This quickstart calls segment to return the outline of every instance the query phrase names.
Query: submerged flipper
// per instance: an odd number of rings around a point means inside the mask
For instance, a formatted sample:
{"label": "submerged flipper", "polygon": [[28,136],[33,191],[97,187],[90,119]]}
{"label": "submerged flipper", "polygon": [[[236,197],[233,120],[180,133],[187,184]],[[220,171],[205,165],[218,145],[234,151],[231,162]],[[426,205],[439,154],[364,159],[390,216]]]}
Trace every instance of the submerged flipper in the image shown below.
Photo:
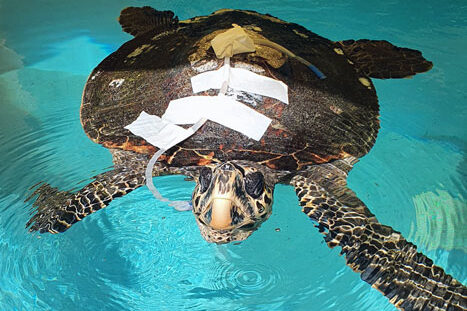
{"label": "submerged flipper", "polygon": [[128,7],[122,10],[119,18],[119,22],[125,32],[129,33],[136,37],[149,31],[157,31],[158,34],[168,30],[174,29],[178,27],[178,17],[174,17],[174,13],[171,11],[159,11],[147,6],[143,7]]}
{"label": "submerged flipper", "polygon": [[47,184],[40,185],[33,193],[30,198],[38,196],[32,206],[37,209],[37,213],[33,215],[26,225],[30,231],[57,233],[65,231],[72,225],[90,214],[99,210],[105,207],[114,199],[122,196],[143,185],[145,181],[143,172],[120,168],[103,173],[96,176],[94,181],[90,183],[76,193],[72,193],[56,189]]}
{"label": "submerged flipper", "polygon": [[342,49],[349,60],[354,63],[357,69],[368,76],[374,78],[384,79],[393,78],[403,78],[412,76],[418,73],[426,72],[432,68],[433,64],[425,59],[420,51],[406,48],[401,48],[393,45],[387,41],[381,40],[369,40],[364,39],[360,40],[348,40],[336,42],[337,46]]}
{"label": "submerged flipper", "polygon": [[356,160],[351,158],[331,163],[313,166],[309,169],[294,177],[291,183],[295,186],[303,211],[316,223],[318,228],[325,236],[325,240],[329,247],[342,246],[341,253],[345,254],[346,262],[354,271],[360,273],[362,279],[384,294],[396,307],[405,310],[435,311],[448,310],[467,310],[467,288],[444,272],[442,268],[434,265],[432,260],[417,251],[417,247],[411,243],[406,241],[402,235],[388,226],[382,225],[368,209],[347,186],[346,182],[347,174]]}

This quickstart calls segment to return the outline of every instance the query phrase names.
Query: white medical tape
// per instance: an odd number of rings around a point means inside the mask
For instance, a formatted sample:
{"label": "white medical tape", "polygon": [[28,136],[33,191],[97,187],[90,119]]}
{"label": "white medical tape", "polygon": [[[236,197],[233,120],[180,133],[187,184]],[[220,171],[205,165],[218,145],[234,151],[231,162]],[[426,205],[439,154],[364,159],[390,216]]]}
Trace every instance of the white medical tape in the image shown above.
{"label": "white medical tape", "polygon": [[[161,149],[170,149],[170,148],[194,134],[193,128],[185,129],[176,125],[171,122],[164,120],[157,116],[147,114],[143,110],[135,121],[125,127],[125,128],[129,130],[134,134],[143,138],[151,144]],[[199,118],[191,123],[197,122]]]}
{"label": "white medical tape", "polygon": [[196,93],[212,89],[220,89],[224,81],[226,80],[225,75],[228,74],[228,86],[234,89],[257,94],[274,98],[288,104],[288,88],[286,84],[281,81],[257,74],[248,70],[240,68],[231,68],[229,64],[227,64],[217,70],[205,72],[192,77],[191,80],[193,92]]}
{"label": "white medical tape", "polygon": [[162,118],[175,124],[192,124],[201,118],[205,118],[237,131],[255,140],[260,140],[270,123],[271,119],[242,103],[222,95],[220,96],[193,96],[177,99],[170,102]]}

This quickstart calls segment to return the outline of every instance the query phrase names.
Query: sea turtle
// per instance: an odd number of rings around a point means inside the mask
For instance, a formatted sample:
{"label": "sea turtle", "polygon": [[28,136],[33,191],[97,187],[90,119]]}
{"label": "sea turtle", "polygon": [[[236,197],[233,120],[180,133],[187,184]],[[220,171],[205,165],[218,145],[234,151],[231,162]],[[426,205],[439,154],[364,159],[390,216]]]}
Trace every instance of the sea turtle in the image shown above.
{"label": "sea turtle", "polygon": [[[159,116],[163,114],[171,100],[193,95],[189,78],[203,71],[216,69],[223,65],[223,60],[216,57],[209,43],[215,36],[231,28],[233,24],[241,26],[256,43],[256,51],[233,56],[230,61],[232,67],[241,67],[286,83],[289,88],[289,105],[269,97],[229,90],[228,94],[273,120],[260,142],[250,139],[242,134],[209,120],[195,135],[166,151],[154,170],[154,176],[169,174],[185,174],[197,182],[192,197],[193,212],[202,235],[208,242],[221,243],[244,240],[271,215],[274,185],[278,183],[294,185],[303,212],[312,219],[330,247],[340,246],[348,264],[364,280],[383,293],[397,307],[406,310],[466,310],[467,288],[446,273],[391,227],[382,225],[346,184],[347,175],[359,158],[367,154],[375,142],[379,127],[379,106],[374,86],[370,78],[405,78],[431,69],[432,63],[424,59],[419,51],[397,47],[386,41],[364,40],[348,40],[335,42],[319,36],[299,25],[251,11],[226,9],[180,22],[171,11],[158,11],[149,7],[138,8],[132,7],[123,10],[119,19],[123,30],[135,36],[99,64],[88,78],[82,98],[81,115],[82,126],[89,138],[109,149],[113,156],[114,167],[75,193],[59,191],[43,183],[35,192],[37,212],[27,224],[31,231],[60,233],[88,215],[107,206],[113,200],[145,184],[144,171],[149,159],[158,149],[124,128],[135,120],[142,111]],[[306,62],[311,62],[325,74],[325,80],[309,69]],[[197,95],[216,95],[218,91],[210,90]]]}

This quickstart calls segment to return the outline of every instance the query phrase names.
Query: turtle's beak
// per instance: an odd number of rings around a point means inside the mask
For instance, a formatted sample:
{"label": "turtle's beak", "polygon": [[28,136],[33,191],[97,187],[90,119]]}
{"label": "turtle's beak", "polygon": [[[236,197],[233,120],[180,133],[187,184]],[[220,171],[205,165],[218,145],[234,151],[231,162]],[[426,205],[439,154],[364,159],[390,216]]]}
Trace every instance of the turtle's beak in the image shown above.
{"label": "turtle's beak", "polygon": [[233,203],[230,199],[222,199],[218,199],[214,199],[213,198],[211,212],[212,210],[210,226],[214,229],[218,230],[222,229],[226,229],[232,226],[231,210]]}

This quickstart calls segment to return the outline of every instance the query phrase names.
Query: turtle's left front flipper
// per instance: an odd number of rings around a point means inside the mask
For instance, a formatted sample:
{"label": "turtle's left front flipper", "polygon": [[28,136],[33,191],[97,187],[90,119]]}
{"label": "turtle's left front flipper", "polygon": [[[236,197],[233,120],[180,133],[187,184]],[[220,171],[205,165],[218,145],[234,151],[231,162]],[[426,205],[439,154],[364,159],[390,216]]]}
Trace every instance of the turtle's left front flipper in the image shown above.
{"label": "turtle's left front flipper", "polygon": [[426,72],[432,68],[433,64],[422,56],[421,52],[416,50],[398,47],[384,40],[369,40],[363,39],[361,40],[348,40],[336,42],[336,47],[342,49],[347,58],[351,61],[360,72],[370,77],[382,79],[395,78],[404,78],[412,76],[418,73]]}
{"label": "turtle's left front flipper", "polygon": [[25,227],[30,227],[30,231],[57,233],[65,231],[72,225],[90,214],[95,212],[105,207],[114,199],[122,196],[130,192],[139,187],[144,185],[145,181],[143,172],[122,168],[117,168],[98,175],[94,178],[96,179],[77,192],[73,193],[56,189],[47,184],[40,185],[29,198],[37,197],[33,204],[36,209],[36,212],[27,223]]}
{"label": "turtle's left front flipper", "polygon": [[434,265],[432,260],[417,251],[417,247],[411,243],[406,241],[402,235],[388,226],[382,225],[368,209],[363,202],[358,199],[353,191],[348,188],[346,182],[347,174],[355,161],[354,157],[320,165],[315,165],[293,178],[291,183],[295,186],[303,210],[312,220],[316,222],[320,232],[322,232],[329,247],[341,246],[346,259],[346,263],[356,272],[360,273],[362,279],[383,293],[395,306],[404,310],[418,310],[423,311],[440,310],[467,310],[467,288],[444,272],[442,268]]}

